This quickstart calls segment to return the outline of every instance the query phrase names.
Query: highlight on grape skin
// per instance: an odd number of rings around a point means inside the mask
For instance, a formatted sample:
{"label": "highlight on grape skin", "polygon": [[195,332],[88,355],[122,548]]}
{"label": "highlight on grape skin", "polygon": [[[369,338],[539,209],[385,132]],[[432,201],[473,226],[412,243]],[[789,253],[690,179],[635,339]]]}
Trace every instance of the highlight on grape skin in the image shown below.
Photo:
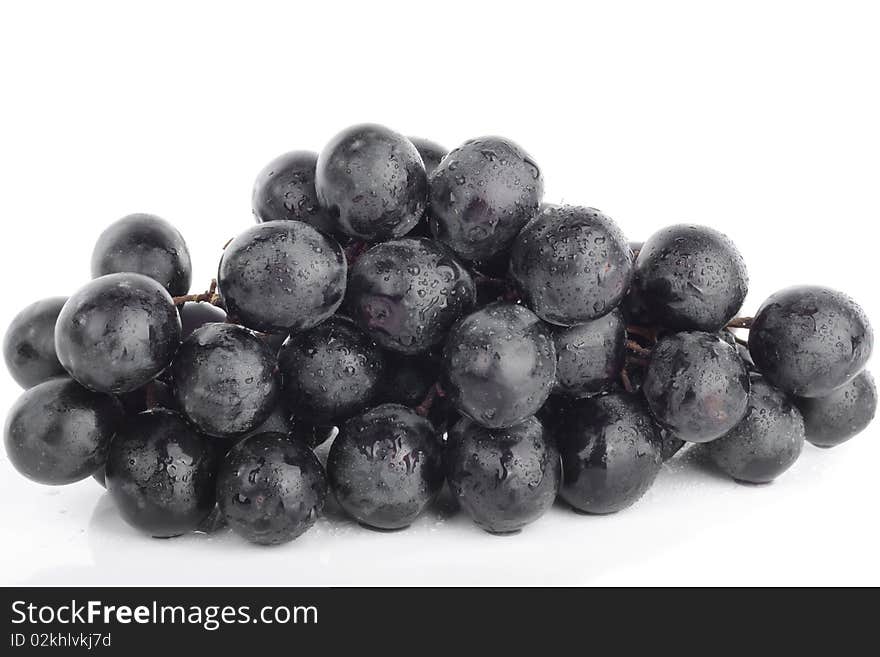
{"label": "highlight on grape skin", "polygon": [[475,528],[502,535],[540,531],[541,518],[555,502],[586,515],[626,512],[664,473],[663,463],[685,451],[697,454],[721,476],[743,484],[768,484],[792,469],[805,449],[829,449],[852,440],[872,422],[877,408],[877,386],[866,367],[873,350],[873,328],[857,300],[813,281],[780,290],[755,307],[754,318],[742,312],[750,281],[745,261],[734,243],[707,219],[659,228],[652,236],[626,235],[613,215],[584,205],[559,205],[543,199],[544,174],[530,151],[504,136],[475,137],[450,150],[422,137],[406,137],[382,125],[362,124],[340,131],[322,151],[269,152],[251,187],[253,217],[242,217],[240,234],[227,242],[217,236],[217,278],[193,289],[190,247],[170,221],[144,212],[123,216],[97,235],[88,279],[71,296],[40,299],[20,310],[6,329],[2,350],[10,375],[24,390],[7,415],[3,443],[13,468],[34,482],[55,487],[91,477],[106,487],[122,518],[145,536],[167,537],[228,529],[243,540],[265,545],[288,544],[314,526],[331,494],[340,512],[367,530],[402,531],[432,509],[445,485]]}

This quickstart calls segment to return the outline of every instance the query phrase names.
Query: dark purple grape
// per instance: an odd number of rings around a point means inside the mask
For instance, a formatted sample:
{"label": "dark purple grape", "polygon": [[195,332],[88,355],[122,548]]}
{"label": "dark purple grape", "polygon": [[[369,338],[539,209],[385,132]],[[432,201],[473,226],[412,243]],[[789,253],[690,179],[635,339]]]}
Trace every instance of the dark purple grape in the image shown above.
{"label": "dark purple grape", "polygon": [[574,326],[557,328],[553,331],[557,359],[555,392],[578,398],[609,389],[618,382],[626,359],[626,327],[622,312],[617,308],[603,317]]}
{"label": "dark purple grape", "polygon": [[747,369],[733,348],[716,335],[698,332],[684,332],[669,335],[660,339],[653,350],[642,390],[655,417],[664,426],[673,431],[678,438],[690,442],[709,442],[725,434],[740,422],[747,410],[750,385]]}
{"label": "dark purple grape", "polygon": [[683,330],[719,331],[740,310],[748,289],[748,274],[742,257],[730,238],[711,228],[693,225],[676,225],[662,229],[650,237],[643,245],[635,262],[633,289],[636,299],[643,304],[650,321],[668,329]]}
{"label": "dark purple grape", "polygon": [[482,425],[490,428],[509,427],[536,413],[546,401],[555,383],[556,371],[556,353],[550,331],[533,312],[522,306],[499,302],[472,313],[457,324],[450,333],[444,352],[446,390],[454,406],[462,413]]}
{"label": "dark purple grape", "polygon": [[450,246],[455,253],[467,260],[483,260],[508,249],[526,222],[538,212],[543,193],[543,178],[538,167],[528,154],[510,140],[498,137],[484,137],[471,140],[449,153],[437,167],[429,178],[432,233],[438,238]]}
{"label": "dark purple grape", "polygon": [[55,297],[38,301],[26,307],[15,316],[6,331],[3,343],[3,354],[8,369],[14,380],[23,388],[29,388],[57,376],[65,375],[66,371],[59,361],[56,352],[54,339],[56,320],[67,298],[63,297]]}
{"label": "dark purple grape", "polygon": [[218,504],[231,529],[250,542],[266,545],[278,545],[293,540],[313,526],[324,504],[327,493],[327,481],[323,468],[312,450],[303,444],[278,433],[264,433],[252,436],[240,442],[228,453],[217,477],[217,494]]}
{"label": "dark purple grape", "polygon": [[260,331],[275,333],[297,332],[315,326],[334,314],[341,303],[345,292],[347,265],[342,248],[333,240],[307,224],[297,221],[272,221],[253,226],[234,239],[223,252],[218,273],[218,290],[229,315],[250,328]]}
{"label": "dark purple grape", "polygon": [[786,393],[772,386],[759,375],[752,375],[748,407],[745,416],[734,428],[723,436],[707,444],[706,448],[711,459],[721,470],[737,481],[749,483],[768,483],[790,468],[799,457],[804,443],[804,421],[793,401]]}
{"label": "dark purple grape", "polygon": [[393,404],[384,404],[352,418],[342,426],[330,449],[327,465],[327,472],[331,487],[340,505],[347,514],[366,526],[379,529],[401,529],[409,526],[435,497],[443,484],[442,445],[431,423],[408,408]]}
{"label": "dark purple grape", "polygon": [[164,287],[154,280],[138,273],[119,273],[103,276],[92,281],[72,295],[64,305],[56,321],[55,344],[59,360],[72,377],[87,387],[102,392],[123,393],[138,389],[156,377],[168,366],[180,343],[181,325],[177,310],[171,297]]}
{"label": "dark purple grape", "polygon": [[105,472],[107,488],[121,515],[132,526],[159,538],[173,537],[195,530],[214,509],[216,492],[215,482],[220,460],[213,441],[199,434],[176,413],[165,409],[157,409],[128,417],[124,426],[111,444]]}
{"label": "dark purple grape", "polygon": [[475,300],[475,288],[469,273],[447,248],[433,240],[407,238],[378,244],[362,255],[352,269],[348,286],[346,305],[353,318],[381,347],[404,354],[421,353],[442,342],[453,323],[471,309]]}
{"label": "dark purple grape", "polygon": [[560,456],[554,440],[535,417],[530,417],[521,423],[505,429],[487,429],[466,418],[460,419],[450,431],[445,457],[447,481],[459,504],[478,526],[491,533],[503,534],[517,532],[526,525],[536,520],[553,505],[561,480],[561,467]]}
{"label": "dark purple grape", "polygon": [[873,377],[867,370],[863,370],[856,377],[833,391],[828,396],[811,398],[797,398],[796,402],[803,416],[807,441],[817,446],[827,448],[841,444],[859,433],[868,426],[874,417],[877,406],[877,391]]}
{"label": "dark purple grape", "polygon": [[432,141],[427,139],[416,137],[409,137],[410,141],[415,147],[422,159],[427,175],[430,176],[448,152],[447,149]]}
{"label": "dark purple grape", "polygon": [[338,315],[307,331],[291,336],[281,349],[279,356],[279,369],[282,380],[282,400],[297,418],[301,417],[312,423],[330,425],[337,421],[344,420],[370,406],[375,397],[385,369],[384,355],[379,347],[349,319]]}
{"label": "dark purple grape", "polygon": [[595,209],[569,206],[546,208],[527,224],[513,243],[510,260],[510,274],[522,291],[527,304],[539,317],[551,323],[566,326],[585,322],[606,314],[618,305],[629,287],[633,263],[633,255],[623,234],[613,221]]}
{"label": "dark purple grape", "polygon": [[190,302],[178,307],[182,326],[181,335],[181,339],[185,339],[197,329],[206,324],[213,323],[223,323],[227,321],[227,317],[224,310],[209,303],[202,303]]}
{"label": "dark purple grape", "polygon": [[69,484],[86,478],[103,468],[110,443],[123,419],[123,409],[112,395],[90,391],[68,377],[59,377],[41,383],[24,392],[13,405],[6,418],[4,440],[8,458],[18,472],[36,482],[49,485]]}
{"label": "dark purple grape", "polygon": [[427,177],[422,159],[414,145],[406,138],[382,126],[371,124],[352,126],[336,135],[321,152],[317,160],[316,189],[320,202],[342,233],[362,240],[378,241],[401,237],[410,231],[422,217],[427,204]]}
{"label": "dark purple grape", "polygon": [[326,233],[332,233],[335,229],[335,224],[319,204],[315,187],[316,164],[318,157],[317,153],[306,151],[292,151],[284,154],[274,159],[263,168],[258,175],[253,188],[252,201],[253,212],[258,223],[280,220],[295,220],[304,222]]}
{"label": "dark purple grape", "polygon": [[772,384],[800,397],[823,397],[853,379],[864,367],[873,350],[873,332],[867,317],[861,307],[845,294],[826,288],[814,286],[798,286],[785,289],[770,296],[761,306],[749,332],[749,351],[757,367]]}
{"label": "dark purple grape", "polygon": [[101,234],[93,250],[91,261],[92,277],[96,278],[109,274],[128,272],[138,273],[154,279],[175,296],[187,294],[191,285],[192,268],[190,255],[186,244],[179,231],[166,221],[151,214],[131,214],[113,223]]}
{"label": "dark purple grape", "polygon": [[226,453],[237,443],[252,436],[264,433],[279,433],[294,438],[295,424],[293,416],[284,404],[279,401],[275,405],[267,418],[258,425],[246,433],[222,438],[215,438],[216,442],[220,445],[219,449],[222,454]]}
{"label": "dark purple grape", "polygon": [[182,343],[171,368],[177,402],[184,415],[201,431],[211,436],[222,438],[246,433],[265,421],[275,407],[279,393],[275,355],[260,337],[248,329],[232,324],[208,324],[197,330]]}
{"label": "dark purple grape", "polygon": [[647,407],[641,397],[624,393],[615,393],[577,401],[560,422],[556,434],[558,447],[562,457],[563,479],[560,496],[577,511],[594,514],[605,514],[620,511],[630,506],[643,496],[653,483],[662,465],[660,442]]}

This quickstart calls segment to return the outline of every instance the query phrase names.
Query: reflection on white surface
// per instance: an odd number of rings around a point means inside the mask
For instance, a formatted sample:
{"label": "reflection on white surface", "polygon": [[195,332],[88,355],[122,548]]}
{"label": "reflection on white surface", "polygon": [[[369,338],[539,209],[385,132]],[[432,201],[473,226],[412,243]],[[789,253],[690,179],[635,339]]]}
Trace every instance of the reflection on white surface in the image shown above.
{"label": "reflection on white surface", "polygon": [[[446,498],[407,530],[388,533],[370,531],[341,516],[332,501],[315,527],[293,543],[276,547],[250,546],[226,529],[209,536],[195,534],[174,539],[154,540],[127,526],[116,513],[108,495],[94,482],[86,481],[63,490],[23,483],[3,464],[3,489],[6,500],[17,487],[20,500],[6,509],[11,524],[4,529],[2,583],[128,585],[252,584],[259,585],[406,585],[497,584],[784,583],[825,582],[878,583],[876,516],[869,522],[853,521],[852,508],[872,509],[877,496],[870,476],[880,448],[868,433],[860,440],[828,452],[808,447],[795,468],[773,485],[741,486],[713,472],[691,449],[665,466],[655,486],[639,504],[620,514],[603,517],[577,515],[560,504],[517,536],[495,537],[478,529]],[[838,570],[833,563],[838,559],[871,565],[865,571]]]}

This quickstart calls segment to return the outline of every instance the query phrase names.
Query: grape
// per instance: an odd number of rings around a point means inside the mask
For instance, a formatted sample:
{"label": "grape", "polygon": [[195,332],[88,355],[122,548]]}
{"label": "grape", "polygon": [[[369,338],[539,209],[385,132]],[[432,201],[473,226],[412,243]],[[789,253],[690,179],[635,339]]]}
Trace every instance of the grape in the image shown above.
{"label": "grape", "polygon": [[538,212],[543,192],[543,178],[538,167],[525,151],[511,141],[498,137],[484,137],[469,141],[449,153],[432,173],[429,181],[432,232],[440,240],[449,245],[456,254],[467,260],[483,260],[508,249],[525,223]]}
{"label": "grape", "polygon": [[563,482],[560,492],[560,497],[577,511],[594,514],[614,513],[631,506],[650,488],[661,468],[662,460],[660,441],[646,405],[640,397],[624,393],[614,393],[580,400],[575,403],[560,422],[556,435],[563,466]]}
{"label": "grape", "polygon": [[279,433],[292,438],[295,428],[295,424],[292,414],[280,400],[273,407],[267,418],[258,425],[252,429],[243,434],[238,434],[214,440],[221,445],[220,450],[221,454],[226,454],[235,444],[251,436],[266,433]]}
{"label": "grape", "polygon": [[869,371],[863,370],[856,377],[824,397],[798,398],[796,402],[803,416],[806,433],[806,440],[816,446],[828,448],[838,445],[848,440],[866,428],[875,415],[877,404],[877,392],[874,380]]}
{"label": "grape", "polygon": [[509,303],[497,302],[477,311],[462,320],[451,330],[444,352],[444,362],[448,393],[454,406],[462,413],[484,426],[491,428],[508,427],[519,423],[537,412],[547,399],[555,382],[556,370],[556,354],[552,336],[548,328],[527,308]]}
{"label": "grape", "polygon": [[501,534],[516,532],[545,513],[553,505],[561,480],[560,456],[554,441],[535,417],[530,417],[521,423],[507,429],[487,429],[466,418],[461,419],[451,430],[445,457],[447,477],[450,487],[461,506],[477,525],[489,532]]}
{"label": "grape", "polygon": [[276,359],[274,353],[257,335],[245,328],[230,324],[209,324],[198,329],[183,342],[173,362],[171,370],[177,401],[182,412],[200,431],[210,436],[221,438],[242,434],[256,427],[270,415],[278,399],[279,389],[276,373]]}
{"label": "grape", "polygon": [[3,343],[3,354],[8,369],[14,380],[23,388],[29,388],[49,379],[66,373],[56,354],[54,337],[56,320],[67,298],[63,297],[55,297],[36,302],[26,307],[15,316],[6,331]]}
{"label": "grape", "polygon": [[327,495],[327,480],[321,463],[308,447],[279,433],[261,433],[241,441],[228,453],[217,477],[217,497],[219,506],[231,529],[250,542],[266,545],[278,545],[293,540],[312,527],[323,506]]}
{"label": "grape", "polygon": [[380,241],[403,236],[415,226],[424,213],[427,203],[427,178],[422,160],[415,146],[406,138],[382,126],[371,124],[352,126],[336,135],[321,152],[317,160],[316,183],[318,198],[341,232],[361,240]]}
{"label": "grape", "polygon": [[448,152],[448,150],[436,143],[427,139],[416,137],[409,137],[409,140],[415,147],[422,159],[427,175],[430,176]]}
{"label": "grape", "polygon": [[285,404],[299,417],[308,418],[310,423],[331,424],[335,421],[346,419],[370,405],[376,395],[385,367],[383,353],[350,319],[337,316],[308,331],[293,336],[286,341],[279,354],[279,369],[282,379],[282,393]]}
{"label": "grape", "polygon": [[136,273],[117,273],[95,279],[73,294],[63,306],[56,322],[55,345],[59,360],[72,377],[85,386],[100,392],[123,393],[135,390],[153,379],[168,366],[180,342],[181,325],[178,313],[168,292],[155,280]]}
{"label": "grape", "polygon": [[68,484],[84,479],[103,467],[111,440],[122,422],[123,410],[118,401],[110,395],[89,391],[68,377],[58,377],[39,384],[24,392],[11,408],[6,419],[4,441],[8,458],[14,467],[23,475],[39,483],[50,485]]}
{"label": "grape", "polygon": [[408,408],[393,404],[384,404],[354,417],[344,424],[331,446],[327,463],[327,472],[331,487],[345,512],[362,524],[372,528],[388,530],[405,528],[410,525],[438,493],[443,483],[442,445],[431,423]]}
{"label": "grape", "polygon": [[378,344],[387,349],[406,354],[420,353],[442,342],[453,323],[473,306],[475,299],[475,288],[469,273],[447,248],[433,240],[408,238],[383,243],[372,248],[360,257],[352,269],[348,285],[346,305],[352,317]]}
{"label": "grape", "polygon": [[626,327],[622,312],[616,309],[603,317],[569,327],[555,329],[553,333],[557,359],[555,392],[575,397],[583,397],[609,389],[619,381],[626,357]]}
{"label": "grape", "polygon": [[271,161],[259,172],[253,188],[252,197],[253,212],[258,223],[280,220],[295,220],[304,222],[330,235],[335,229],[335,224],[319,204],[315,187],[315,179],[317,154],[309,151],[294,151],[283,154]]}
{"label": "grape", "polygon": [[181,338],[185,339],[197,329],[209,323],[223,323],[227,321],[226,313],[220,308],[209,303],[200,303],[190,302],[178,307],[182,325]]}
{"label": "grape", "polygon": [[510,274],[519,286],[529,307],[540,317],[550,323],[567,326],[591,320],[606,314],[618,305],[629,287],[633,261],[632,253],[624,236],[612,220],[594,209],[566,206],[546,208],[526,225],[514,242],[510,260]]}
{"label": "grape", "polygon": [[739,311],[748,290],[748,274],[742,257],[731,240],[716,230],[704,226],[676,225],[662,229],[650,237],[642,246],[635,262],[633,285],[635,299],[642,304],[650,320],[668,329],[685,330],[718,331]]}
{"label": "grape", "polygon": [[112,498],[124,519],[134,527],[159,538],[173,537],[195,530],[214,509],[216,492],[215,485],[216,472],[219,465],[219,456],[212,441],[198,434],[175,412],[165,409],[157,409],[128,417],[125,425],[113,441],[107,458],[106,484]]}
{"label": "grape", "polygon": [[760,308],[749,333],[749,350],[756,366],[772,384],[800,397],[819,397],[826,396],[855,377],[864,367],[873,349],[873,331],[861,307],[846,295],[830,289],[816,286],[799,286],[785,289],[770,296]]}
{"label": "grape", "polygon": [[91,268],[93,278],[115,273],[130,272],[142,274],[155,280],[168,290],[169,294],[176,296],[187,294],[191,285],[192,268],[189,250],[179,231],[166,221],[153,215],[145,214],[131,214],[111,224],[99,237],[92,253]]}
{"label": "grape", "polygon": [[272,221],[253,226],[234,239],[225,249],[219,265],[218,289],[227,311],[234,319],[255,330],[275,333],[296,332],[313,327],[332,315],[341,304],[345,290],[347,267],[343,251],[337,243],[305,223],[294,221]]}
{"label": "grape", "polygon": [[746,367],[733,348],[716,335],[699,332],[681,332],[661,338],[653,350],[642,390],[655,418],[682,440],[699,443],[711,441],[727,433],[742,420],[747,408],[750,383]]}
{"label": "grape", "polygon": [[798,458],[802,450],[805,436],[803,418],[790,397],[782,391],[772,386],[760,375],[752,375],[748,407],[745,416],[729,433],[705,445],[711,460],[724,472],[738,481],[749,483],[768,483],[790,468]]}

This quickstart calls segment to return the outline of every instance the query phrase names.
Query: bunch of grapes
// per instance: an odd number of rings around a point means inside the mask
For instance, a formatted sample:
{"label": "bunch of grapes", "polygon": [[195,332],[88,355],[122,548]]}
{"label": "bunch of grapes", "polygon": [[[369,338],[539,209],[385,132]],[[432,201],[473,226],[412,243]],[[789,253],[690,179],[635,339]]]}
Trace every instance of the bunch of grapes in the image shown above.
{"label": "bunch of grapes", "polygon": [[[4,433],[9,460],[24,476],[46,485],[66,484],[93,476],[106,486],[125,521],[153,536],[167,537],[222,524],[256,544],[290,542],[313,525],[331,491],[346,514],[368,527],[389,530],[411,525],[447,483],[464,512],[489,533],[513,533],[540,517],[559,497],[579,513],[614,513],[636,502],[653,483],[664,461],[690,442],[737,482],[768,483],[794,465],[806,440],[823,448],[838,445],[864,429],[875,414],[875,383],[864,368],[873,348],[873,332],[862,309],[845,294],[812,285],[785,289],[767,299],[753,318],[737,316],[749,288],[746,267],[735,245],[724,235],[703,225],[666,226],[643,243],[630,243],[612,219],[593,208],[545,204],[540,167],[517,143],[498,137],[477,138],[448,153],[432,142],[407,138],[378,125],[359,125],[339,133],[320,154],[298,151],[276,158],[259,174],[252,194],[256,223],[225,245],[216,278],[205,293],[190,294],[191,261],[181,233],[157,216],[132,214],[111,225],[98,239],[92,257],[93,279],[70,297],[41,300],[19,313],[5,335],[4,354],[13,377],[26,389],[8,414]],[[312,450],[332,438],[325,464]]]}

